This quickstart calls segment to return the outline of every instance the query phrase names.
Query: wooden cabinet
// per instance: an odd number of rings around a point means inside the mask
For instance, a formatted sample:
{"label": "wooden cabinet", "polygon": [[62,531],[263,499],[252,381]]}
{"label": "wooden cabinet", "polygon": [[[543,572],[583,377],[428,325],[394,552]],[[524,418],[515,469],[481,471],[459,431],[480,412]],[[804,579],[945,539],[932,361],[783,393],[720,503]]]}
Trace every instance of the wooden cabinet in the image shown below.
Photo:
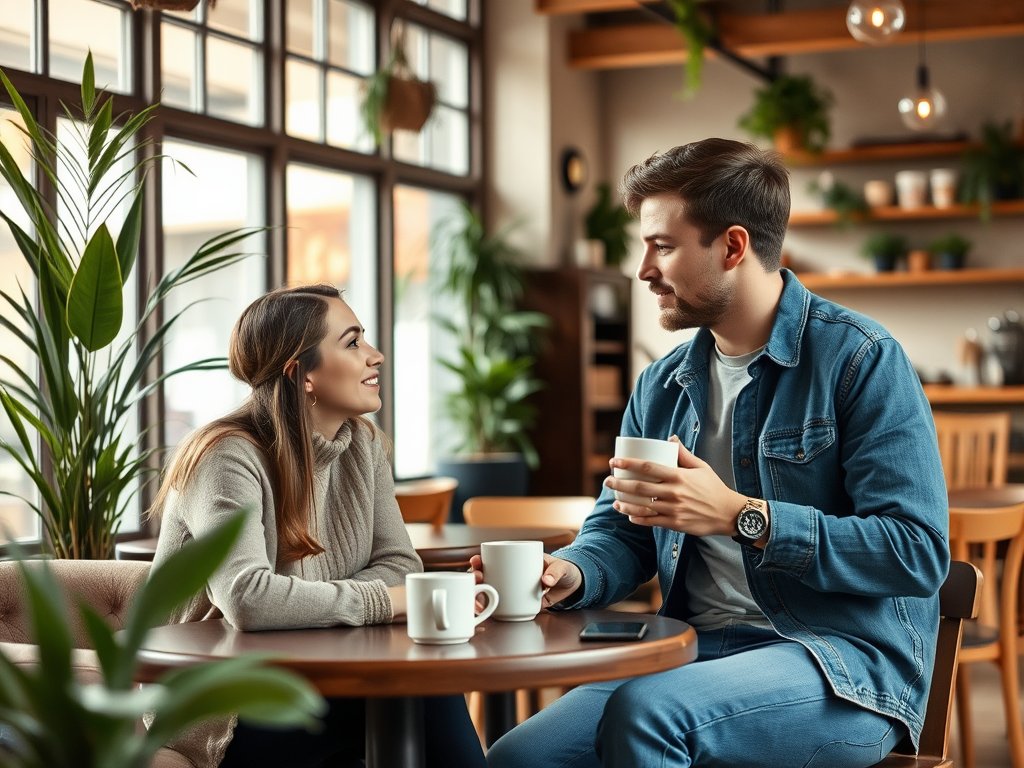
{"label": "wooden cabinet", "polygon": [[630,279],[617,270],[591,270],[572,268],[530,271],[523,307],[547,313],[553,320],[544,348],[538,357],[536,372],[546,386],[533,400],[539,409],[536,427],[532,435],[541,463],[531,478],[530,490],[533,495],[597,495],[608,472],[608,464],[633,382],[630,375],[631,328]]}

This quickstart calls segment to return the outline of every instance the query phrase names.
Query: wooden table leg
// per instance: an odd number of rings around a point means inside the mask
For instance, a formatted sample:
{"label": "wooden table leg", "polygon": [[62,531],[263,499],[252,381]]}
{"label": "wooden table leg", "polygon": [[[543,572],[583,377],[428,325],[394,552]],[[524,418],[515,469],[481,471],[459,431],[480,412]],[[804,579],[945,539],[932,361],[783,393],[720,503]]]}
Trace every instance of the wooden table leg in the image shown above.
{"label": "wooden table leg", "polygon": [[366,768],[425,768],[424,746],[424,732],[423,699],[419,697],[397,698],[367,698],[366,703]]}
{"label": "wooden table leg", "polygon": [[488,747],[517,725],[516,706],[516,695],[514,690],[510,692],[490,693],[485,694],[485,739]]}

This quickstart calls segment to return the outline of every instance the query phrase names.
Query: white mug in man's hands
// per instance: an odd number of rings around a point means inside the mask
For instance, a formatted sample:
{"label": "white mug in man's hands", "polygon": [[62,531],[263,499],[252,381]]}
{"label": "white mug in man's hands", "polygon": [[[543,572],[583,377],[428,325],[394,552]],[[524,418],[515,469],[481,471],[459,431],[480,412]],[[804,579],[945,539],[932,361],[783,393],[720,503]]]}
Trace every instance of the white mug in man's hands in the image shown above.
{"label": "white mug in man's hands", "polygon": [[[472,638],[475,632],[475,627],[491,615],[499,603],[499,594],[492,585],[475,583],[474,575],[470,573],[446,572],[406,574],[407,608],[407,633],[414,642],[424,644],[452,644],[466,642]],[[487,604],[479,615],[475,615],[475,601],[478,594],[487,594]]]}
{"label": "white mug in man's hands", "polygon": [[[679,444],[665,440],[637,437],[617,436],[615,442],[615,457],[648,461],[673,468],[678,467]],[[613,468],[613,476],[617,478],[655,482],[660,481],[649,476],[619,468]],[[650,505],[652,497],[641,497],[615,490],[614,495],[617,500],[640,505]]]}
{"label": "white mug in man's hands", "polygon": [[544,571],[543,543],[539,541],[497,541],[481,543],[483,582],[496,588],[501,600],[493,615],[496,620],[509,621],[526,621],[534,619],[541,610],[542,591],[541,578]]}

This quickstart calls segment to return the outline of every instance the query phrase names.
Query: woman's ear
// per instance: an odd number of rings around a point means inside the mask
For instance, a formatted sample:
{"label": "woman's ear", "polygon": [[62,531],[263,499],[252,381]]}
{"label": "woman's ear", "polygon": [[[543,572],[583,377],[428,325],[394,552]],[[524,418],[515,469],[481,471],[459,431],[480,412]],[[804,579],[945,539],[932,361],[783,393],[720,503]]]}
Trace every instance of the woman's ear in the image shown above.
{"label": "woman's ear", "polygon": [[310,379],[307,374],[304,385],[306,394],[312,393],[313,389],[313,385]]}

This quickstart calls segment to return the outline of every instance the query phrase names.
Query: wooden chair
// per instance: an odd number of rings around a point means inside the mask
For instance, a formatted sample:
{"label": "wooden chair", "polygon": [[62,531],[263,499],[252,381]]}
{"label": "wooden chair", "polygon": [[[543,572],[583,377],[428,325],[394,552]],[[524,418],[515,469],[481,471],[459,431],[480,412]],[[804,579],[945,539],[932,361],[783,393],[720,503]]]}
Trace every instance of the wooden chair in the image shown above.
{"label": "wooden chair", "polygon": [[980,571],[970,563],[954,560],[950,565],[949,573],[940,590],[940,622],[936,654],[924,724],[917,755],[904,754],[900,751],[910,747],[909,739],[904,740],[896,749],[872,768],[951,768],[953,762],[947,757],[948,741],[954,689],[957,675],[958,660],[964,621],[976,617],[979,606],[983,577]]}
{"label": "wooden chair", "polygon": [[[977,622],[969,622],[965,627],[959,662],[961,666],[956,688],[958,717],[963,751],[964,765],[968,768],[974,767],[974,744],[971,717],[969,664],[980,661],[991,661],[1000,668],[1003,699],[1011,757],[1015,768],[1024,768],[1024,729],[1022,725],[1018,676],[1018,603],[1022,562],[1024,558],[1024,503],[1000,508],[984,509],[951,508],[950,513],[950,539],[953,558],[966,559],[973,546],[981,549],[980,566],[985,579],[985,589],[980,617]],[[1003,542],[1008,543],[1000,574],[997,562],[997,547]]]}
{"label": "wooden chair", "polygon": [[482,526],[538,527],[549,527],[579,531],[586,517],[594,508],[597,499],[587,496],[567,496],[563,497],[474,497],[467,500],[463,508],[463,514],[467,524]]}
{"label": "wooden chair", "polygon": [[1008,412],[972,413],[955,413],[938,411],[933,413],[947,489],[952,490],[964,488],[1002,487],[1006,482],[1011,417]]}
{"label": "wooden chair", "polygon": [[436,477],[395,484],[395,494],[404,522],[431,522],[435,529],[440,529],[447,520],[454,492],[458,485],[458,480],[450,477]]}

